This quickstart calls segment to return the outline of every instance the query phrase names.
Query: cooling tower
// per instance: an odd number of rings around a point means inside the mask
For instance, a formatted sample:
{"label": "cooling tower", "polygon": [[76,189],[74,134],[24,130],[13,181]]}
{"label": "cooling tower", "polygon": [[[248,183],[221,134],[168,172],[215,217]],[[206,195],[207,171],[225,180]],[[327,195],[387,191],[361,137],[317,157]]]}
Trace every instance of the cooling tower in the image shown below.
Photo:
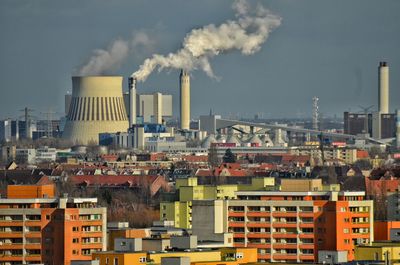
{"label": "cooling tower", "polygon": [[386,62],[380,62],[379,69],[379,110],[382,114],[386,114],[389,113],[389,67]]}
{"label": "cooling tower", "polygon": [[128,120],[122,94],[122,77],[118,76],[86,76],[84,77],[72,77],[73,89],[71,102],[63,135],[63,138],[71,140],[75,143],[83,144],[94,143],[98,143],[99,133],[103,133],[126,132],[128,128]]}
{"label": "cooling tower", "polygon": [[186,71],[182,70],[180,76],[180,121],[181,129],[184,129],[189,130],[190,126],[190,77],[188,73]]}

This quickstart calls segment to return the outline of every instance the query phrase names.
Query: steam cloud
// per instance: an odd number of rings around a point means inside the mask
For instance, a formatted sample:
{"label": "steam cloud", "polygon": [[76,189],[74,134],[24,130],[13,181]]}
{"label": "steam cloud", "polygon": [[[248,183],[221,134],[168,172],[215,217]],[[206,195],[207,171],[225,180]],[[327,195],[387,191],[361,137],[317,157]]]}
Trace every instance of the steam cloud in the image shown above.
{"label": "steam cloud", "polygon": [[170,53],[166,55],[155,54],[145,60],[138,70],[131,75],[139,81],[145,81],[148,77],[156,68],[160,71],[165,68],[184,69],[188,71],[200,69],[206,73],[210,77],[215,78],[210,62],[210,59],[223,52],[238,50],[245,55],[250,55],[260,50],[261,46],[267,39],[271,31],[280,25],[282,19],[278,16],[273,14],[262,6],[258,5],[254,10],[246,1],[241,0],[234,2],[232,7],[236,13],[236,20],[229,20],[218,26],[211,24],[198,29],[194,29],[185,36],[181,49],[174,53]]}
{"label": "steam cloud", "polygon": [[106,74],[113,70],[117,69],[121,64],[127,57],[129,53],[135,50],[140,46],[145,47],[153,46],[153,42],[146,33],[142,32],[138,32],[129,40],[117,39],[111,44],[107,50],[101,49],[94,50],[93,54],[86,64],[81,67],[79,71],[79,75],[85,76],[86,75],[99,75]]}

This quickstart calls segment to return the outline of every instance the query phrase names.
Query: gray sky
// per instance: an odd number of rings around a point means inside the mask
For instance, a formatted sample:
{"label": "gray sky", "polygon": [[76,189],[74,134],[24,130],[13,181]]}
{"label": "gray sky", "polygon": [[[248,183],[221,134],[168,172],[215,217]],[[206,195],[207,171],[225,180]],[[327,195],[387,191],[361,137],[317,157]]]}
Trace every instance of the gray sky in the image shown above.
{"label": "gray sky", "polygon": [[[191,72],[192,102],[192,117],[208,113],[211,107],[216,113],[250,116],[261,112],[266,118],[281,117],[300,117],[311,116],[312,96],[320,97],[320,111],[327,116],[340,115],[346,110],[359,111],[358,105],[377,107],[377,67],[380,60],[387,60],[390,67],[390,109],[400,108],[400,76],[400,0],[336,0],[332,1],[310,0],[276,0],[262,2],[264,6],[282,18],[282,24],[273,31],[258,53],[248,56],[235,52],[222,54],[211,61],[215,74],[220,77],[219,81],[210,78],[200,71]],[[0,0],[0,119],[9,117],[16,118],[23,107],[27,106],[36,110],[36,116],[49,109],[62,113],[64,109],[64,94],[71,89],[71,77],[90,57],[95,49],[107,49],[116,38],[131,39],[134,33],[143,32],[150,37],[151,45],[137,47],[116,70],[112,70],[110,74],[122,75],[126,78],[136,71],[143,60],[153,53],[166,54],[180,49],[184,36],[192,29],[213,23],[218,25],[228,19],[234,19],[234,12],[231,8],[231,1],[200,0],[121,0],[117,1],[101,0],[72,0],[68,1],[52,0]],[[178,70],[155,72],[143,83],[139,83],[139,92],[158,92],[174,94],[174,113],[178,115]]]}

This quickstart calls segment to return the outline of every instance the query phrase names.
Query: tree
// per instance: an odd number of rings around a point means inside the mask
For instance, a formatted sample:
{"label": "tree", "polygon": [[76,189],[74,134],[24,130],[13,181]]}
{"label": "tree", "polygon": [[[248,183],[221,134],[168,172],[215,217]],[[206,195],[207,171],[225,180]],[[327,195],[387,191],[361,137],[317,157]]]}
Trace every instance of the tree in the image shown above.
{"label": "tree", "polygon": [[230,148],[228,148],[225,153],[223,157],[223,162],[226,163],[234,163],[236,162],[236,158],[234,154],[232,152]]}

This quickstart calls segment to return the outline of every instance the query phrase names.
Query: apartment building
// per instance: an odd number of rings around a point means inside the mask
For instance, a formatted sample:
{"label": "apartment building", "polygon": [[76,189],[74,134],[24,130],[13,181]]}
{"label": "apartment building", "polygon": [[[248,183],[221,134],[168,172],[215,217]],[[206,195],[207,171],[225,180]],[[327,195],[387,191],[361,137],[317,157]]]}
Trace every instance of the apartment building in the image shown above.
{"label": "apartment building", "polygon": [[173,199],[178,198],[178,201],[165,201],[160,203],[160,220],[174,221],[176,227],[188,229],[191,229],[192,213],[192,200],[211,200],[232,199],[236,198],[236,192],[240,190],[262,190],[274,188],[275,183],[274,178],[267,177],[253,178],[251,184],[211,185],[198,185],[197,178],[195,177],[188,177],[190,178],[178,179],[176,181],[176,196],[172,196]]}
{"label": "apartment building", "polygon": [[318,251],[347,252],[347,260],[352,261],[354,257],[354,247],[358,244],[365,244],[373,241],[373,202],[365,199],[365,192],[337,192],[333,191],[301,192],[238,191],[236,200],[219,200],[215,201],[205,200],[192,202],[192,232],[200,237],[204,233],[233,233],[235,247],[258,247],[258,261],[263,262],[269,261],[274,262],[318,262]]}
{"label": "apartment building", "polygon": [[54,186],[48,185],[43,186],[35,185],[8,186],[7,198],[0,199],[0,265],[25,264],[61,264],[70,265],[72,260],[90,260],[93,252],[106,250],[106,208],[97,207],[97,198],[54,198]]}
{"label": "apartment building", "polygon": [[[142,251],[128,252],[119,252],[117,251],[101,252],[93,254],[93,260],[98,260],[100,265],[138,265],[152,263],[150,264],[186,264],[199,265],[203,264],[212,265],[227,265],[254,264],[257,260],[257,252],[255,248],[221,248],[216,250],[206,249],[192,249],[173,251],[166,251],[158,252],[154,251],[146,252]],[[174,259],[178,259],[180,258],[187,258],[186,262],[181,263]],[[166,263],[166,259],[172,259]]]}

